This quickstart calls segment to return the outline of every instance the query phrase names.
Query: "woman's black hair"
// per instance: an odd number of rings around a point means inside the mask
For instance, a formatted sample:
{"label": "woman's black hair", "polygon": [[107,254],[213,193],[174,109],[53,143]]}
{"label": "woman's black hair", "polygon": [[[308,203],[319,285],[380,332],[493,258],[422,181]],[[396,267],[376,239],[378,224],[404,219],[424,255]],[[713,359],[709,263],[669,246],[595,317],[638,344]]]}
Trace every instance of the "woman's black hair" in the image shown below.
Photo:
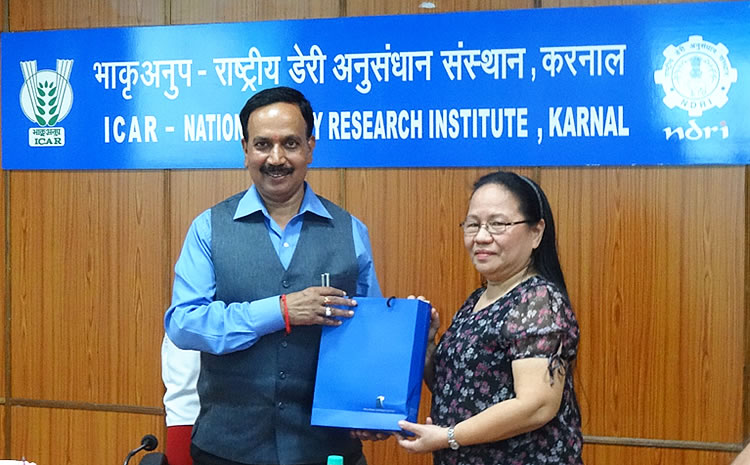
{"label": "woman's black hair", "polygon": [[553,283],[567,296],[567,290],[557,251],[554,220],[550,206],[544,191],[532,180],[524,176],[512,172],[498,171],[481,176],[474,184],[472,194],[485,185],[492,184],[500,185],[508,190],[518,199],[520,211],[526,220],[536,223],[544,218],[545,224],[545,229],[538,247],[532,251],[531,259],[533,268],[542,276]]}

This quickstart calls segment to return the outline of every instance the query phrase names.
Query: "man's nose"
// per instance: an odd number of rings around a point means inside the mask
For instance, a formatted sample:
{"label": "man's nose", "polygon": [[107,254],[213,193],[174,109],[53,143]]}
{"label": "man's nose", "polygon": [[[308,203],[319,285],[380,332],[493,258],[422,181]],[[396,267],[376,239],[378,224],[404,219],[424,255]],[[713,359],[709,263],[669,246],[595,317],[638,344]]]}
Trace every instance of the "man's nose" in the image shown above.
{"label": "man's nose", "polygon": [[272,148],[268,157],[268,161],[273,164],[280,164],[284,163],[285,159],[285,151],[283,147],[279,144],[275,144]]}

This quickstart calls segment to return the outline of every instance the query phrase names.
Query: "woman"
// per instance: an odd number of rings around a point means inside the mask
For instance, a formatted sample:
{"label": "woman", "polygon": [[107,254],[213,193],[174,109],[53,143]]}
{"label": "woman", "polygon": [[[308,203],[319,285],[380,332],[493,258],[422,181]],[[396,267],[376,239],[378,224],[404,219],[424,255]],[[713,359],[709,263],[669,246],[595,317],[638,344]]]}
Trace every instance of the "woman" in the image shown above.
{"label": "woman", "polygon": [[569,301],[557,254],[553,217],[546,197],[539,186],[529,179],[513,173],[500,171],[483,176],[475,183],[466,219],[461,223],[465,246],[474,265],[487,284],[473,292],[459,310],[438,345],[429,347],[425,379],[433,394],[431,416],[424,425],[400,422],[401,429],[415,434],[413,438],[398,437],[400,445],[413,452],[434,452],[434,465],[461,464],[503,464],[516,465],[547,464],[581,464],[582,435],[579,409],[573,386],[573,367],[577,351],[579,329]]}

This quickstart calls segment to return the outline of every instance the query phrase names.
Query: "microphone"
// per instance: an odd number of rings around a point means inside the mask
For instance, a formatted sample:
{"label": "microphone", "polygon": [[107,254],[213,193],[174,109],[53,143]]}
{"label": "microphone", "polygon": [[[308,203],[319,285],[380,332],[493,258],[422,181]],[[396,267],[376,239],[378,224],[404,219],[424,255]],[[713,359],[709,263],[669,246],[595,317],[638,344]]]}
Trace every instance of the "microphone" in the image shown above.
{"label": "microphone", "polygon": [[128,465],[132,457],[137,453],[142,450],[151,451],[155,449],[158,445],[158,441],[156,437],[150,434],[147,434],[142,438],[140,446],[136,448],[129,452],[123,464],[124,465]]}

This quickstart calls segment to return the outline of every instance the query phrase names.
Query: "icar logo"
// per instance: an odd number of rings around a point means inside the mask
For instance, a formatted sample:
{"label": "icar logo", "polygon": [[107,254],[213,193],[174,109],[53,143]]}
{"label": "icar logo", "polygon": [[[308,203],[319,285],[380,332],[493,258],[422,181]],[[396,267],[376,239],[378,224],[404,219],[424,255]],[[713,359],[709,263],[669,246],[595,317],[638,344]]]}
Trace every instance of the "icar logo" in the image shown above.
{"label": "icar logo", "polygon": [[24,61],[20,63],[24,79],[20,94],[20,104],[23,112],[30,121],[38,125],[29,129],[29,145],[33,147],[57,147],[65,145],[65,132],[63,127],[53,127],[65,118],[71,110],[73,101],[73,93],[69,78],[74,60],[57,59],[56,64],[56,70],[49,69],[37,70],[37,60]]}

